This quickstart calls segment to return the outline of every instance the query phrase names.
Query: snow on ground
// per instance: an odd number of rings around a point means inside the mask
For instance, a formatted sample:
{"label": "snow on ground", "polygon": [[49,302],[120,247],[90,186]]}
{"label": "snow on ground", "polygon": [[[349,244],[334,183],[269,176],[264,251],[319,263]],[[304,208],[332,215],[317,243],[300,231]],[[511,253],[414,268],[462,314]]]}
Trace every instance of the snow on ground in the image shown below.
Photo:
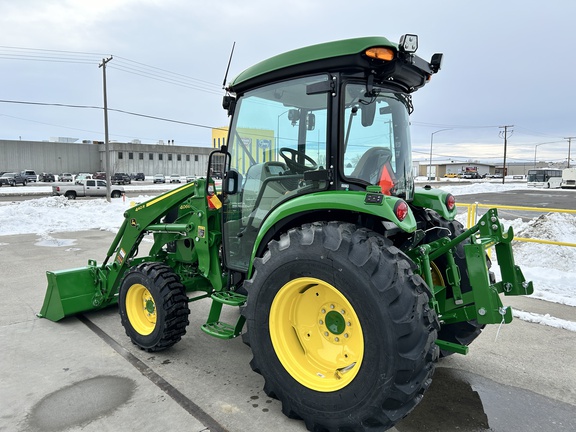
{"label": "snow on ground", "polygon": [[[140,191],[144,193],[136,198],[114,199],[109,203],[104,199],[70,201],[63,197],[49,196],[17,202],[0,202],[0,247],[6,245],[2,240],[2,236],[33,233],[39,236],[38,246],[69,246],[74,243],[57,238],[57,232],[76,232],[94,229],[117,232],[123,220],[123,213],[131,204],[143,202],[163,191],[180,185],[167,185],[125,186],[126,191]],[[535,291],[532,297],[547,301],[576,307],[576,282],[573,265],[576,261],[576,247],[560,246],[515,241],[513,245],[516,264],[520,266],[526,279],[533,280]],[[533,238],[560,241],[576,244],[576,216],[562,213],[548,213],[526,222],[519,219],[502,221],[505,227],[512,226],[516,237]],[[495,192],[525,188],[525,183],[510,183],[506,184],[491,182],[461,185],[455,184],[442,185],[442,189],[452,193],[456,196],[474,193]],[[527,321],[576,331],[576,322],[561,320],[549,316],[520,311],[513,311],[516,317]],[[26,191],[31,193],[46,192],[51,190],[49,186],[27,186]],[[1,187],[0,194],[22,192],[22,188],[7,188]],[[459,215],[458,220],[465,224],[465,215]],[[493,266],[494,271],[499,279],[498,266]]]}

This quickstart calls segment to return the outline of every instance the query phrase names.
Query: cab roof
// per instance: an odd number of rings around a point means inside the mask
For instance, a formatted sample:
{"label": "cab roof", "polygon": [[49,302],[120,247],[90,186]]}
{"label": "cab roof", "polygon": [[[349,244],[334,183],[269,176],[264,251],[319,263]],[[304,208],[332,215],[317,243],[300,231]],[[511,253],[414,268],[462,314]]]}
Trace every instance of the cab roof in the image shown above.
{"label": "cab roof", "polygon": [[[358,71],[366,71],[376,67],[386,70],[387,77],[393,75],[406,81],[405,85],[406,89],[421,87],[434,71],[430,69],[429,64],[413,54],[408,55],[398,50],[398,44],[380,36],[369,36],[328,42],[305,47],[286,52],[264,60],[250,67],[239,74],[228,86],[228,90],[238,93],[277,80],[285,79],[295,76],[330,71],[346,70],[351,72]],[[366,58],[364,53],[368,48],[381,47],[391,49],[395,54],[394,60],[385,63],[380,61],[376,66],[373,60]],[[401,68],[397,67],[398,63],[402,63]]]}

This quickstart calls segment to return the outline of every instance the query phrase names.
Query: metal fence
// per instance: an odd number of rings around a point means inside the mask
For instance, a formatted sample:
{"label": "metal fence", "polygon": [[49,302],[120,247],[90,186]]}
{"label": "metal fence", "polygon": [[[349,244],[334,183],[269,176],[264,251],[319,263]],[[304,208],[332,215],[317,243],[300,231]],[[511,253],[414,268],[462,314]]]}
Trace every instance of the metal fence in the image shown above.
{"label": "metal fence", "polygon": [[[478,215],[478,209],[487,209],[494,208],[506,210],[513,210],[527,212],[535,212],[542,213],[543,211],[547,213],[557,213],[576,214],[576,210],[562,209],[556,209],[516,206],[496,205],[473,203],[475,204],[458,204],[458,207],[462,207],[467,208],[467,214],[466,227],[469,228],[477,223]],[[542,239],[524,238],[515,236],[513,240],[518,241],[529,242],[562,246],[576,247],[576,244],[572,243]]]}

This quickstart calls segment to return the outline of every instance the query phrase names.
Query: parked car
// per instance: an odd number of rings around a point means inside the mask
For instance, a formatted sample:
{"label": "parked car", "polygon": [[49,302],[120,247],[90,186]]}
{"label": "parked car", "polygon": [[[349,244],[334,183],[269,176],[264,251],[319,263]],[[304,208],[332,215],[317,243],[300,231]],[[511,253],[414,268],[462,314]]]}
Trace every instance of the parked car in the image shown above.
{"label": "parked car", "polygon": [[136,173],[133,178],[134,178],[135,181],[143,181],[145,180],[145,176],[144,173],[143,173],[139,172],[141,173]]}
{"label": "parked car", "polygon": [[162,174],[155,174],[153,178],[153,183],[165,183],[165,176]]}
{"label": "parked car", "polygon": [[117,172],[116,174],[115,172],[111,178],[111,183],[114,184],[120,184],[124,185],[127,184],[131,184],[131,176],[126,173],[121,172]]}
{"label": "parked car", "polygon": [[180,177],[181,176],[177,174],[173,174],[171,175],[170,176],[170,183],[181,183]]}
{"label": "parked car", "polygon": [[444,177],[449,178],[457,178],[458,176],[458,174],[456,173],[446,173],[444,176]]}
{"label": "parked car", "polygon": [[73,180],[74,179],[72,174],[70,173],[62,173],[58,175],[58,181],[63,182],[72,182]]}
{"label": "parked car", "polygon": [[463,174],[463,178],[468,179],[478,179],[482,177],[476,172],[466,172]]}
{"label": "parked car", "polygon": [[55,177],[54,174],[48,173],[41,173],[38,177],[38,181],[43,182],[53,182],[55,181]]}
{"label": "parked car", "polygon": [[97,172],[93,174],[93,179],[105,180],[106,178],[106,172]]}
{"label": "parked car", "polygon": [[0,186],[6,185],[9,186],[16,186],[17,184],[21,184],[25,187],[27,183],[27,179],[19,173],[13,172],[7,172],[0,176]]}
{"label": "parked car", "polygon": [[31,170],[27,169],[29,170],[24,170],[19,174],[25,178],[27,182],[36,182],[37,180],[37,175],[35,171],[33,170]]}
{"label": "parked car", "polygon": [[186,183],[188,183],[192,182],[196,180],[196,177],[194,176],[186,176]]}

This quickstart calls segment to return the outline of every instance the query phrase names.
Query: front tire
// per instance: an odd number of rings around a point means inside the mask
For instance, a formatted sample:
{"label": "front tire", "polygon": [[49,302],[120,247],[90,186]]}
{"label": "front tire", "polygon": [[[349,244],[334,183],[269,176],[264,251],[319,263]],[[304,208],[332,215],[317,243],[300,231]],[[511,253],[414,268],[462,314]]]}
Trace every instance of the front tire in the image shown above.
{"label": "front tire", "polygon": [[124,278],[119,292],[119,311],[122,323],[127,334],[135,345],[144,350],[150,352],[163,350],[172,346],[179,341],[186,332],[186,327],[189,323],[188,318],[189,313],[188,300],[185,290],[178,277],[169,266],[161,263],[142,263],[129,271]]}
{"label": "front tire", "polygon": [[244,283],[248,293],[247,306],[241,311],[247,321],[247,332],[242,336],[253,352],[252,369],[265,377],[265,393],[282,401],[282,410],[289,418],[302,418],[310,431],[338,430],[355,431],[382,430],[392,427],[415,407],[430,384],[438,349],[435,343],[438,322],[434,311],[429,308],[430,293],[424,281],[412,272],[413,264],[390,241],[368,230],[346,223],[331,222],[307,225],[291,230],[277,241],[272,241],[263,258],[256,260],[253,277]]}

